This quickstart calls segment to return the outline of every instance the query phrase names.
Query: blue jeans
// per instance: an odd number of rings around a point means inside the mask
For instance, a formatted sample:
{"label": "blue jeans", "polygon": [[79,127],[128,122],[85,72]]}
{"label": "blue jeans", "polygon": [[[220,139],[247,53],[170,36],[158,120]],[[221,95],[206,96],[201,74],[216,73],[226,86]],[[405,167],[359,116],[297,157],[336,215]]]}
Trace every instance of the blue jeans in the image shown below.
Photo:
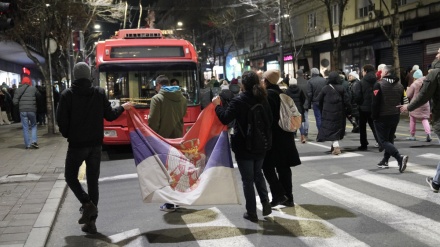
{"label": "blue jeans", "polygon": [[262,172],[262,168],[264,159],[253,160],[251,159],[236,159],[237,163],[242,179],[244,195],[245,196],[247,213],[252,214],[256,214],[256,199],[254,185],[255,184],[261,202],[269,201],[267,188],[265,179]]}
{"label": "blue jeans", "polygon": [[[101,145],[97,145],[99,146],[76,148],[68,147],[67,154],[65,164],[65,178],[66,182],[77,198],[81,203],[85,203],[91,201],[97,206],[99,199],[99,192],[98,181],[100,173],[101,151]],[[78,175],[79,169],[84,160],[86,164],[86,173],[88,193],[85,192],[78,179]]]}
{"label": "blue jeans", "polygon": [[401,159],[399,151],[397,149],[394,145],[394,135],[396,131],[397,126],[400,120],[400,115],[392,115],[386,116],[380,119],[374,120],[374,125],[376,132],[377,139],[380,146],[384,148],[384,156],[383,160],[387,162],[391,156],[395,158],[399,163]]}
{"label": "blue jeans", "polygon": [[[30,144],[35,142],[36,144],[37,140],[37,132],[36,117],[36,113],[34,112],[20,112],[21,121],[23,130],[23,134],[25,145],[26,147],[30,147]],[[29,125],[31,128],[31,140],[29,140]]]}
{"label": "blue jeans", "polygon": [[309,123],[308,116],[308,110],[305,110],[303,115],[302,117],[304,118],[304,122],[301,123],[300,130],[301,135],[308,136]]}
{"label": "blue jeans", "polygon": [[315,118],[316,122],[316,126],[318,130],[318,132],[319,132],[321,125],[321,112],[319,106],[319,102],[313,102],[312,104]]}

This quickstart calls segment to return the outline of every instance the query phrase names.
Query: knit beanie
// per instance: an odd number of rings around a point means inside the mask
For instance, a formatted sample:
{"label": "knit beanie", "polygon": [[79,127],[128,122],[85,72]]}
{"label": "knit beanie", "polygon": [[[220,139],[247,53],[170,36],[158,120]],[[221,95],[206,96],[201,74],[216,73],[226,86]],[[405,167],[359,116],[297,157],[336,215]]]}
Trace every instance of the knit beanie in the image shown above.
{"label": "knit beanie", "polygon": [[293,78],[290,78],[289,83],[289,85],[297,85],[297,79]]}
{"label": "knit beanie", "polygon": [[413,77],[415,79],[417,79],[423,77],[423,74],[421,70],[419,69],[418,69],[414,72]]}
{"label": "knit beanie", "polygon": [[281,71],[272,69],[270,70],[266,70],[268,71],[264,72],[262,77],[263,79],[267,79],[271,84],[277,84],[280,78],[280,72]]}
{"label": "knit beanie", "polygon": [[314,75],[319,75],[320,73],[318,69],[316,68],[312,68],[311,70],[311,74]]}
{"label": "knit beanie", "polygon": [[412,68],[413,71],[418,70],[419,70],[419,65],[414,65]]}
{"label": "knit beanie", "polygon": [[359,80],[359,76],[357,72],[355,71],[353,71],[349,73],[349,75],[354,77],[358,80]]}
{"label": "knit beanie", "polygon": [[82,79],[86,79],[90,80],[91,78],[91,71],[90,67],[87,63],[83,62],[76,63],[73,69],[73,75],[75,80]]}

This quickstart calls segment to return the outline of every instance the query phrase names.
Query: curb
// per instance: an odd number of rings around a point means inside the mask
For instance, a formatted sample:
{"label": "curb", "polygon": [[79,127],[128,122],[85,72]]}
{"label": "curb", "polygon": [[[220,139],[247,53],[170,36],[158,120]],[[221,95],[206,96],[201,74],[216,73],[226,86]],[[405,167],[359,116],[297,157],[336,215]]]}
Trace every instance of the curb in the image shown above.
{"label": "curb", "polygon": [[38,216],[28,237],[23,247],[43,247],[45,246],[49,236],[51,228],[56,218],[57,212],[58,214],[58,209],[61,203],[62,198],[65,196],[67,185],[64,178],[64,173],[60,174],[52,188],[48,197],[41,211]]}

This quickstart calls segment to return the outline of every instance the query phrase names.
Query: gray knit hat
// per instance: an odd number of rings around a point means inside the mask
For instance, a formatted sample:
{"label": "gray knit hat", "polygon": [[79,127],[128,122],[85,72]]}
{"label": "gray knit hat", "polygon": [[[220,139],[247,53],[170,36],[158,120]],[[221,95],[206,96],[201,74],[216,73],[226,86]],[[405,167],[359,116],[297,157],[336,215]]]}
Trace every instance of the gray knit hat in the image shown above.
{"label": "gray knit hat", "polygon": [[91,78],[91,71],[90,67],[87,63],[83,62],[78,62],[78,63],[74,65],[73,72],[73,76],[75,80],[82,79],[86,79],[90,80]]}

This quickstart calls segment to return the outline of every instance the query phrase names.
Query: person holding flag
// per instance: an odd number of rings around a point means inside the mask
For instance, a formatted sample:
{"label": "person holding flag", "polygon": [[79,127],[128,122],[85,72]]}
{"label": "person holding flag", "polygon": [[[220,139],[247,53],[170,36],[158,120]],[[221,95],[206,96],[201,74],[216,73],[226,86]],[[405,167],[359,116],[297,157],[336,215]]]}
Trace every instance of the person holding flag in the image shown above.
{"label": "person holding flag", "polygon": [[[268,192],[262,170],[263,163],[266,151],[256,153],[247,149],[245,136],[247,131],[248,121],[247,117],[251,107],[257,104],[262,104],[266,113],[272,123],[272,115],[269,104],[267,100],[267,92],[260,84],[259,76],[254,71],[245,71],[242,76],[242,87],[244,91],[236,97],[231,100],[227,108],[221,105],[221,100],[219,96],[214,97],[212,101],[216,107],[215,112],[221,122],[226,125],[235,120],[234,128],[235,134],[231,136],[231,144],[242,179],[247,212],[242,217],[253,222],[258,222],[258,218],[256,210],[256,200],[254,184],[258,192],[263,209],[263,216],[269,215],[272,211],[269,201]],[[266,127],[270,130],[270,125]]]}

